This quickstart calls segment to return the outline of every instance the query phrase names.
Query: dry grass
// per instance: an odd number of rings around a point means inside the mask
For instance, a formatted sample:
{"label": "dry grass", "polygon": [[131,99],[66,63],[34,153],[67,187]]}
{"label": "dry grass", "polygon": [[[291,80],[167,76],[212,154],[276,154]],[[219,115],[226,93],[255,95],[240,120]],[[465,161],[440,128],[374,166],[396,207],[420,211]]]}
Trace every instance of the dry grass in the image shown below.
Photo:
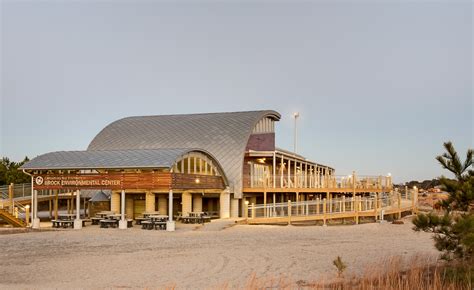
{"label": "dry grass", "polygon": [[348,289],[361,290],[373,290],[377,289],[392,290],[469,290],[474,289],[474,269],[473,265],[446,264],[426,258],[420,256],[416,256],[406,261],[399,257],[392,257],[366,268],[362,275],[347,277],[336,277],[336,270],[333,278],[322,279],[317,281],[293,281],[288,277],[283,276],[276,278],[273,277],[259,278],[254,273],[243,287],[233,287],[227,284],[220,285],[215,289],[244,289],[248,290],[259,289],[313,289],[336,290]]}

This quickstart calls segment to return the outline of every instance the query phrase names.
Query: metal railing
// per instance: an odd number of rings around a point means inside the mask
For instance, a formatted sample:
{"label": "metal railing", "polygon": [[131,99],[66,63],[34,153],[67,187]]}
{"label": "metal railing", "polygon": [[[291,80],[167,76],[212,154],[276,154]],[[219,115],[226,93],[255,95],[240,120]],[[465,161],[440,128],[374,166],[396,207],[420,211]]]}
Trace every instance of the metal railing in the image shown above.
{"label": "metal railing", "polygon": [[[13,187],[13,198],[28,197],[32,196],[31,195],[31,183],[25,183],[21,184],[14,184]],[[9,185],[3,185],[5,186],[0,186],[0,192],[2,193],[6,193],[8,197],[9,187]]]}

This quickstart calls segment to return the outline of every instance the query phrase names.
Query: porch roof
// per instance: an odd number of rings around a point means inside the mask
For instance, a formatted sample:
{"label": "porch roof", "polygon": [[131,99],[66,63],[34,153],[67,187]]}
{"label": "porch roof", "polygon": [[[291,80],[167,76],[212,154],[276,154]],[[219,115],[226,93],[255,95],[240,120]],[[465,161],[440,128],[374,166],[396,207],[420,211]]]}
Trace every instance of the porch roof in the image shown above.
{"label": "porch roof", "polygon": [[35,158],[23,165],[20,169],[30,170],[88,169],[115,169],[138,168],[171,168],[177,160],[183,155],[193,151],[203,152],[200,150],[181,148],[173,148],[171,149],[142,149],[120,150],[105,150],[83,151],[60,151],[43,154]]}

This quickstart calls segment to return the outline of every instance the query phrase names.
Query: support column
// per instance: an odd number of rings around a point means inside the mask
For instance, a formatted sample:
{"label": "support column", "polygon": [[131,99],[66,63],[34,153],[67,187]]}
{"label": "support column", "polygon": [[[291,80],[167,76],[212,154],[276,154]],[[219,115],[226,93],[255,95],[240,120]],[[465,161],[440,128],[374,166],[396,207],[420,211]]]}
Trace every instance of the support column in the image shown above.
{"label": "support column", "polygon": [[114,190],[111,194],[110,209],[112,212],[116,213],[120,212],[120,193],[115,191]]}
{"label": "support column", "polygon": [[33,195],[33,221],[32,228],[37,229],[41,228],[40,227],[40,220],[38,217],[37,209],[38,207],[38,191],[36,190],[34,190]]}
{"label": "support column", "polygon": [[230,217],[233,218],[238,218],[239,216],[239,199],[233,198],[231,198],[230,205]]}
{"label": "support column", "polygon": [[52,219],[52,201],[50,198],[48,202],[49,208],[49,219]]}
{"label": "support column", "polygon": [[121,193],[121,219],[119,222],[119,229],[127,229],[127,222],[125,218],[125,190],[122,190]]}
{"label": "support column", "polygon": [[267,217],[267,206],[266,208],[267,202],[267,193],[265,190],[263,194],[264,196],[263,195],[264,199],[264,216]]}
{"label": "support column", "polygon": [[168,206],[169,206],[168,210],[168,214],[169,218],[167,224],[166,230],[169,231],[175,231],[175,223],[173,220],[173,192],[171,188],[169,191],[168,202]]}
{"label": "support column", "polygon": [[59,190],[55,190],[55,194],[54,207],[54,219],[57,220],[58,218],[58,198]]}
{"label": "support column", "polygon": [[159,195],[158,196],[158,210],[162,216],[167,214],[167,199],[165,195],[161,194]]}
{"label": "support column", "polygon": [[145,194],[145,211],[148,212],[154,212],[155,210],[155,196],[151,191],[147,191]]}
{"label": "support column", "polygon": [[189,212],[192,212],[192,196],[189,192],[185,191],[182,194],[182,215],[185,216],[189,216]]}
{"label": "support column", "polygon": [[230,192],[228,188],[225,189],[225,190],[221,192],[220,197],[220,218],[229,218],[230,216]]}
{"label": "support column", "polygon": [[77,190],[76,193],[76,218],[74,221],[74,229],[82,229],[82,221],[80,218],[80,190]]}
{"label": "support column", "polygon": [[71,214],[75,213],[74,212],[74,192],[71,192]]}
{"label": "support column", "polygon": [[192,204],[193,212],[202,212],[202,193],[192,194]]}

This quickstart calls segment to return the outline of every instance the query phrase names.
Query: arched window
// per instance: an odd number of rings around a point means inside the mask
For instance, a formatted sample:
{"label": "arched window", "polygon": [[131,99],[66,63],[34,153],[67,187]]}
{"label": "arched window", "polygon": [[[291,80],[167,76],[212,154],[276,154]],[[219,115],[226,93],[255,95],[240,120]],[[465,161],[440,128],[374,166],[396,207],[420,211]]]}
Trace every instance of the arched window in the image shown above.
{"label": "arched window", "polygon": [[220,169],[215,165],[213,160],[206,155],[202,153],[198,152],[192,152],[182,156],[174,165],[172,169],[174,173],[192,174],[196,174],[218,176],[222,176]]}

